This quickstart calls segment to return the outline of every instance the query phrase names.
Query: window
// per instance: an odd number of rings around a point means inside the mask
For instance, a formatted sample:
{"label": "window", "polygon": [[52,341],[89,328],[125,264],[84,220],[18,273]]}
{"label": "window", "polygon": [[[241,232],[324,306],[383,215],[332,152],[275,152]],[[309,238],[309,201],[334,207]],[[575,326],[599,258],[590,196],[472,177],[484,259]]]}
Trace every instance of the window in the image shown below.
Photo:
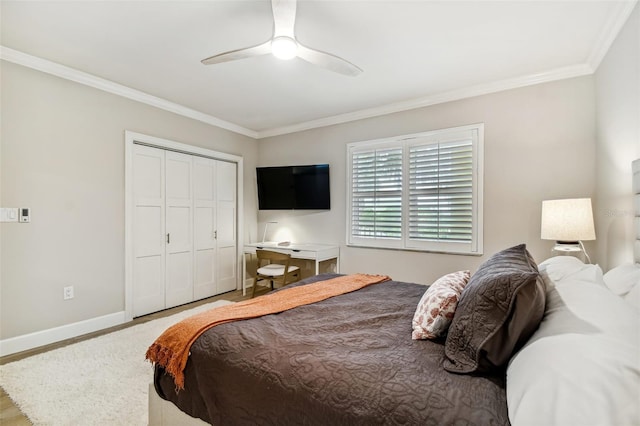
{"label": "window", "polygon": [[348,144],[347,215],[347,241],[348,245],[467,254],[482,254],[482,189],[483,125],[479,124],[378,140]]}

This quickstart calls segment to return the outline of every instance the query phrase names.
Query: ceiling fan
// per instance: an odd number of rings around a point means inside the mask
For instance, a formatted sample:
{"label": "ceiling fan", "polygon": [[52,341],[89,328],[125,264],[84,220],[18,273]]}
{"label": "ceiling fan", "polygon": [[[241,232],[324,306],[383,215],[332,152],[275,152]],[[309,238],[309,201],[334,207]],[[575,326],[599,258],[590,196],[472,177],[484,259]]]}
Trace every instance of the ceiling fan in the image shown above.
{"label": "ceiling fan", "polygon": [[344,75],[355,76],[363,71],[359,67],[337,56],[304,46],[296,39],[294,30],[296,14],[296,0],[272,0],[272,7],[274,22],[274,29],[272,38],[265,42],[254,46],[230,51],[218,54],[202,60],[202,64],[209,65],[263,55],[271,53],[278,58],[287,60],[298,57],[310,63]]}

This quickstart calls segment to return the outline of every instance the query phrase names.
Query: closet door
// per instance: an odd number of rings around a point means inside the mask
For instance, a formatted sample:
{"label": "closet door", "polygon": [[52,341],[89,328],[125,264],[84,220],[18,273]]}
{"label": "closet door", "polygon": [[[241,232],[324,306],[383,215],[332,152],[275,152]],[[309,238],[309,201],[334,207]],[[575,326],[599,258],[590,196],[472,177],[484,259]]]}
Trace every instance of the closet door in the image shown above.
{"label": "closet door", "polygon": [[165,163],[165,151],[158,149],[140,145],[134,145],[133,150],[133,262],[133,316],[138,316],[165,309],[165,242],[164,238],[165,218],[165,189],[164,185]]}
{"label": "closet door", "polygon": [[237,180],[236,171],[237,165],[233,163],[221,161],[217,161],[216,176],[215,182],[216,190],[216,202],[217,260],[216,264],[217,274],[217,293],[222,293],[236,289],[236,284],[238,280],[237,272],[236,227],[236,184]]}
{"label": "closet door", "polygon": [[167,307],[172,307],[193,301],[193,218],[192,169],[193,159],[191,155],[167,151],[165,160],[166,174],[165,178],[166,198],[166,292],[165,300]]}
{"label": "closet door", "polygon": [[132,181],[133,216],[132,233],[133,316],[137,317],[236,289],[238,278],[236,228],[237,202],[236,190],[237,180],[236,164],[142,145],[133,144]]}
{"label": "closet door", "polygon": [[197,300],[217,294],[216,283],[216,234],[215,230],[216,214],[216,203],[215,196],[216,160],[200,157],[194,157],[194,269],[194,299]]}

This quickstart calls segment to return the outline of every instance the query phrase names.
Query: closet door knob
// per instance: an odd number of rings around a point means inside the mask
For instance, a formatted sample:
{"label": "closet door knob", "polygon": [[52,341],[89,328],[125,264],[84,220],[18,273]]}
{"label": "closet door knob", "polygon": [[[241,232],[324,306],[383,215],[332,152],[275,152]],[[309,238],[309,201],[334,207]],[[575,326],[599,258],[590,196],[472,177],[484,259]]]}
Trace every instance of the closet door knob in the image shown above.
{"label": "closet door knob", "polygon": [[167,245],[168,244],[170,244],[170,233],[167,233],[166,238]]}

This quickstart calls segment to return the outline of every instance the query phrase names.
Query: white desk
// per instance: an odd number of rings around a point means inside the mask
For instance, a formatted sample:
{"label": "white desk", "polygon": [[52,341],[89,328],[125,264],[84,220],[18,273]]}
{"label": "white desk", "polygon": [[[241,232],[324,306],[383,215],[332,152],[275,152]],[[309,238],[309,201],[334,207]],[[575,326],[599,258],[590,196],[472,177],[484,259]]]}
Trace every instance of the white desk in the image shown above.
{"label": "white desk", "polygon": [[246,293],[246,254],[255,254],[257,249],[263,249],[290,254],[293,259],[300,259],[311,260],[315,261],[315,275],[319,274],[319,268],[320,262],[332,259],[336,259],[336,273],[340,271],[339,258],[339,246],[323,244],[312,244],[292,243],[287,246],[280,246],[275,242],[264,242],[260,243],[255,243],[245,244],[243,250],[242,288],[244,296]]}

